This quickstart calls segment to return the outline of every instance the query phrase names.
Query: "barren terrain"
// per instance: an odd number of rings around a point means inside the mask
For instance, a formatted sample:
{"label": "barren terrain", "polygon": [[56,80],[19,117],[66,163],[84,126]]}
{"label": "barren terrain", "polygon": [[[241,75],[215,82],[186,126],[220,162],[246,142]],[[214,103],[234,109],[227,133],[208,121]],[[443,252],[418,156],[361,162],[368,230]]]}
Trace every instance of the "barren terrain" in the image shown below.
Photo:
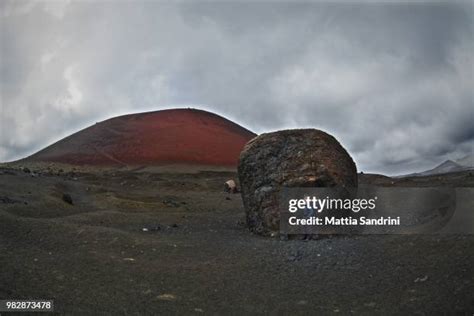
{"label": "barren terrain", "polygon": [[[419,314],[474,313],[473,293],[474,235],[397,236],[393,235],[337,236],[308,241],[265,238],[250,234],[244,223],[244,212],[240,195],[223,193],[223,181],[237,176],[232,172],[160,172],[143,169],[131,170],[63,170],[30,167],[27,171],[3,167],[0,171],[0,299],[54,299],[56,312],[72,314],[117,314],[121,315],[158,314],[332,314]],[[381,185],[439,185],[474,186],[473,175],[462,173],[438,177],[410,179],[393,179],[375,175],[362,175],[359,182]]]}

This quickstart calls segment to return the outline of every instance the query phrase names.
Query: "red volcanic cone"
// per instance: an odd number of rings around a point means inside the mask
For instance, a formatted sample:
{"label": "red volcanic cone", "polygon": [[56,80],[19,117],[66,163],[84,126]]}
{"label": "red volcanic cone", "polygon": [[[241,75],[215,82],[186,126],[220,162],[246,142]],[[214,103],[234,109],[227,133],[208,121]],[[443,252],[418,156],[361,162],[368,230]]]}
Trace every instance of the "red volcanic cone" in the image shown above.
{"label": "red volcanic cone", "polygon": [[29,157],[29,161],[58,162],[79,165],[154,165],[177,164],[190,164],[220,166],[236,166],[243,146],[256,135],[248,130],[218,115],[205,111],[193,109],[172,109],[153,112],[127,115],[116,117],[96,124],[78,132],[57,142]]}

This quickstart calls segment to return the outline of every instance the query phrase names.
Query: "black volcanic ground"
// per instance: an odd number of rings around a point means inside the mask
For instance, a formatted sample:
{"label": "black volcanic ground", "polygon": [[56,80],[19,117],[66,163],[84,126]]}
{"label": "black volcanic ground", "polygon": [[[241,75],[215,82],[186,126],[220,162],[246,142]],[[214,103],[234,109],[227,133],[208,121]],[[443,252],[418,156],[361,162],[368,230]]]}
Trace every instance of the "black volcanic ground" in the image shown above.
{"label": "black volcanic ground", "polygon": [[[55,300],[56,311],[69,314],[110,314],[127,315],[150,314],[383,314],[472,314],[474,286],[473,273],[474,235],[410,236],[380,235],[324,238],[312,241],[283,241],[251,235],[243,224],[244,212],[240,196],[227,194],[222,191],[224,180],[236,177],[234,173],[208,172],[183,174],[117,170],[77,171],[29,167],[35,174],[7,168],[0,168],[0,298],[46,298]],[[413,186],[451,185],[474,187],[474,178],[466,172],[430,178],[395,179],[374,175],[365,175],[360,178],[361,183]],[[71,195],[73,206],[63,200],[63,193]]]}

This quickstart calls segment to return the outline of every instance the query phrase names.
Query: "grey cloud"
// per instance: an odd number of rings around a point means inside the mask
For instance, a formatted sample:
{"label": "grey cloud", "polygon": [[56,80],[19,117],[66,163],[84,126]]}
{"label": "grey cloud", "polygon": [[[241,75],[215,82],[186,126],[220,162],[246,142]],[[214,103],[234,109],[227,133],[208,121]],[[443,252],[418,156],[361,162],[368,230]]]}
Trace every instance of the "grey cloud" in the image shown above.
{"label": "grey cloud", "polygon": [[211,3],[105,2],[36,3],[8,1],[2,4],[2,56],[1,60],[2,96],[0,161],[19,158],[94,122],[120,114],[161,109],[174,106],[197,106],[219,113],[259,133],[283,128],[316,127],[334,134],[354,156],[359,168],[365,171],[400,173],[428,168],[448,158],[457,158],[472,152],[474,111],[473,96],[473,15],[472,2],[421,3],[317,3],[249,2]]}

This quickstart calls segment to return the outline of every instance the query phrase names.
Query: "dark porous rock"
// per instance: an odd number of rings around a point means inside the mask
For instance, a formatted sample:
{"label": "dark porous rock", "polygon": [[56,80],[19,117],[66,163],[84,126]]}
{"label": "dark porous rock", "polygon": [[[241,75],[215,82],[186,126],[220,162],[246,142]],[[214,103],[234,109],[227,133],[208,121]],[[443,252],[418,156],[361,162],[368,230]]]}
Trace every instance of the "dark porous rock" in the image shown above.
{"label": "dark porous rock", "polygon": [[355,164],[347,152],[334,137],[322,131],[314,129],[299,129],[297,130],[286,130],[263,134],[248,142],[241,153],[238,170],[243,202],[245,207],[248,228],[257,234],[274,236],[278,234],[280,228],[279,199],[279,192],[282,187],[333,187],[338,186],[357,187],[357,172]]}
{"label": "dark porous rock", "polygon": [[62,200],[67,203],[71,205],[73,205],[73,201],[71,195],[70,195],[66,193],[65,192],[62,196]]}
{"label": "dark porous rock", "polygon": [[6,196],[0,196],[0,203],[7,204],[9,204],[22,203],[22,202],[18,200],[12,199]]}
{"label": "dark porous rock", "polygon": [[165,199],[164,201],[163,199],[163,204],[168,207],[178,207],[181,205],[178,202],[172,199]]}

